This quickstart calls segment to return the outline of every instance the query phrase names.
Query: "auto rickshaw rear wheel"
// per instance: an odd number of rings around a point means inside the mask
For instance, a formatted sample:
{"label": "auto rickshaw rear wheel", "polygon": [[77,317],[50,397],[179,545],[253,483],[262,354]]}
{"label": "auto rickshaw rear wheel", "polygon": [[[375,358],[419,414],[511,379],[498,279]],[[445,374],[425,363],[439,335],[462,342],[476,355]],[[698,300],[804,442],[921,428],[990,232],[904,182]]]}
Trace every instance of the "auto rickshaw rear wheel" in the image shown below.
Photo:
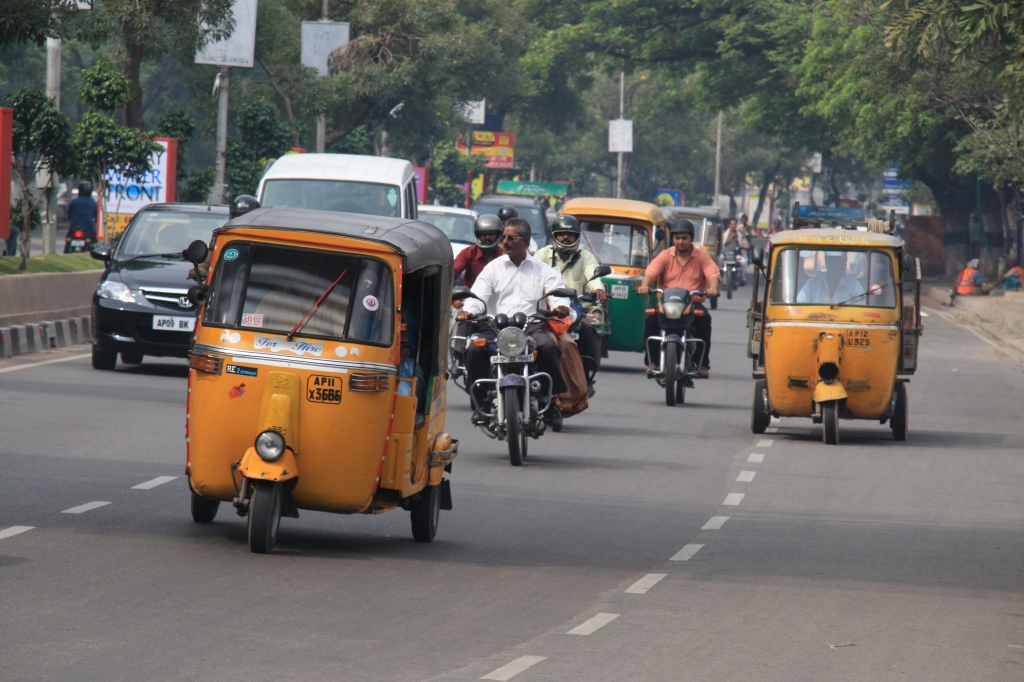
{"label": "auto rickshaw rear wheel", "polygon": [[823,434],[823,439],[825,444],[835,445],[839,443],[838,410],[838,401],[826,401],[821,404],[822,412]]}
{"label": "auto rickshaw rear wheel", "polygon": [[906,441],[908,436],[909,414],[908,396],[905,382],[899,381],[896,385],[896,398],[894,410],[890,420],[890,424],[895,440],[900,441]]}
{"label": "auto rickshaw rear wheel", "polygon": [[256,481],[250,502],[248,518],[248,539],[251,552],[267,554],[271,552],[275,546],[280,522],[282,494],[280,483],[268,481]]}
{"label": "auto rickshaw rear wheel", "polygon": [[431,486],[427,485],[412,503],[410,516],[413,536],[416,542],[427,543],[431,542],[435,537],[439,522],[440,500],[439,486]]}
{"label": "auto rickshaw rear wheel", "polygon": [[767,412],[765,402],[766,380],[755,380],[753,403],[751,417],[751,428],[753,433],[758,434],[764,434],[770,423],[771,415]]}
{"label": "auto rickshaw rear wheel", "polygon": [[219,500],[207,498],[192,491],[191,494],[191,514],[194,522],[199,523],[211,523],[214,519],[218,511],[220,502]]}

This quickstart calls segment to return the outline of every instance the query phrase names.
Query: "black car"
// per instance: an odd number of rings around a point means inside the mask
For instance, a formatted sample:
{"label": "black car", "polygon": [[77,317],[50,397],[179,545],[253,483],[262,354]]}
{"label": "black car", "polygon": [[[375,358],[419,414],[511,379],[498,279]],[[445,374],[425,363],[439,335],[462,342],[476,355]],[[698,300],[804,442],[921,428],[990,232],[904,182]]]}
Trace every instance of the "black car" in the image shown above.
{"label": "black car", "polygon": [[213,230],[228,221],[228,207],[187,204],[154,204],[144,208],[135,215],[115,247],[97,247],[91,252],[94,258],[106,261],[107,265],[93,298],[92,313],[93,344],[92,361],[94,369],[113,370],[119,353],[124,364],[140,364],[144,356],[187,357],[196,317],[196,309],[187,297],[187,291],[194,282],[187,278],[192,265],[183,258],[182,252],[194,239],[210,242]]}
{"label": "black car", "polygon": [[546,214],[546,204],[540,197],[507,195],[482,195],[474,202],[472,209],[482,215],[487,214],[496,215],[501,207],[507,205],[512,206],[517,210],[519,217],[527,220],[531,227],[532,237],[537,244],[538,248],[542,248],[550,242],[549,226]]}

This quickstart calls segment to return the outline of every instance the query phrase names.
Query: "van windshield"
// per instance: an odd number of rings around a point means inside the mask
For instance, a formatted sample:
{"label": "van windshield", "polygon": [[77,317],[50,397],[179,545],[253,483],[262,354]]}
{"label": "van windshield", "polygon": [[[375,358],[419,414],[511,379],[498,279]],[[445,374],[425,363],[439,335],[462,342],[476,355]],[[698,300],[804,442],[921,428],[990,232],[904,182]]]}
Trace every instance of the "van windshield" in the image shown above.
{"label": "van windshield", "polygon": [[390,217],[401,217],[402,197],[399,186],[365,182],[299,179],[282,179],[265,181],[260,205],[266,207],[286,207],[333,211]]}

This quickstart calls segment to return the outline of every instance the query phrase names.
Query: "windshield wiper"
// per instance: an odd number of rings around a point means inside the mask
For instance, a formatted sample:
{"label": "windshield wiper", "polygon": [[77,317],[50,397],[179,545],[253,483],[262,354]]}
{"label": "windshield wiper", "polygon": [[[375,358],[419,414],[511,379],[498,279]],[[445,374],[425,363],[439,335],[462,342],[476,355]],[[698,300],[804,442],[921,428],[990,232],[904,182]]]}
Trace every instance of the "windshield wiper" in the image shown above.
{"label": "windshield wiper", "polygon": [[315,312],[323,301],[341,280],[347,272],[346,268],[338,277],[323,293],[300,320],[287,336],[288,342],[292,341],[295,334],[299,331],[305,323]]}
{"label": "windshield wiper", "polygon": [[164,258],[173,258],[184,259],[183,254],[180,252],[164,253],[158,253],[140,254],[126,259],[122,262],[130,262],[138,259],[151,258],[155,258],[159,257]]}
{"label": "windshield wiper", "polygon": [[846,304],[863,297],[870,295],[878,295],[891,283],[888,283],[883,285],[879,286],[879,291],[873,292],[870,290],[852,297],[842,302],[830,305],[830,309],[834,309],[840,306],[846,305]]}

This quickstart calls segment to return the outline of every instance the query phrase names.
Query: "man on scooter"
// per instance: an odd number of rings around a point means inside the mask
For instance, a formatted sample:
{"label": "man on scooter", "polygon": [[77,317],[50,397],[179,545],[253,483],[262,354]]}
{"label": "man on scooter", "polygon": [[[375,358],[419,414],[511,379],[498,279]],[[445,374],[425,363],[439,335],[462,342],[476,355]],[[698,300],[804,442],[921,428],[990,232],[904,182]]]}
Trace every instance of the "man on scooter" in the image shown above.
{"label": "man on scooter", "polygon": [[[654,258],[646,269],[644,277],[636,292],[642,295],[648,294],[652,283],[657,282],[660,289],[680,288],[690,291],[704,289],[710,297],[718,295],[721,276],[720,271],[713,258],[701,249],[694,247],[693,242],[695,231],[692,222],[684,218],[669,229],[673,245]],[[693,297],[694,310],[704,311],[702,315],[696,316],[693,327],[694,335],[705,342],[705,352],[702,365],[698,372],[701,378],[709,377],[711,338],[711,317],[703,303],[703,297]],[[657,315],[649,315],[645,322],[644,339],[659,335],[659,320]],[[656,371],[660,363],[660,357],[649,357],[648,375]]]}

